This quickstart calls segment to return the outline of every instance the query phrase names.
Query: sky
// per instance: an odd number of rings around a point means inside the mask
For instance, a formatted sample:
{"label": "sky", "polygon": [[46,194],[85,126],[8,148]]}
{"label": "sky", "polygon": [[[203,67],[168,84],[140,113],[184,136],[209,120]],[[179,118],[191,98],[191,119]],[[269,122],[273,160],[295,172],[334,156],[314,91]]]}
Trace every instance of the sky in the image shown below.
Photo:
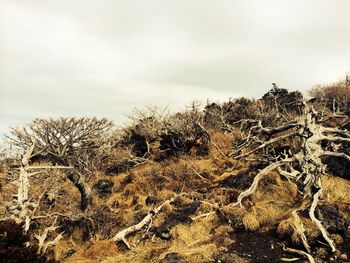
{"label": "sky", "polygon": [[350,1],[344,0],[121,0],[0,0],[0,133],[4,134],[12,127],[20,126],[38,117],[79,116],[93,116],[110,118],[118,125],[123,125],[135,107],[139,108],[152,105],[167,106],[173,111],[183,109],[194,100],[224,101],[238,96],[260,97],[270,89],[272,81],[289,90],[306,91],[317,83],[327,83],[338,80],[350,71]]}

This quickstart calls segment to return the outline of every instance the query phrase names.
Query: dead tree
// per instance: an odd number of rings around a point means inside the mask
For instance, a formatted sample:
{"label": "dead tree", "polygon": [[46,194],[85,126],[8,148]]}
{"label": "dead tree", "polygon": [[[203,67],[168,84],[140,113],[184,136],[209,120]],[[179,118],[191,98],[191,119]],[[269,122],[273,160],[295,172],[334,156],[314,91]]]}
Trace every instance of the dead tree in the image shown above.
{"label": "dead tree", "polygon": [[45,215],[37,215],[42,197],[46,194],[48,188],[52,187],[52,185],[44,185],[49,182],[41,180],[43,185],[47,189],[41,192],[36,200],[31,189],[31,179],[38,175],[40,176],[44,174],[43,170],[61,169],[70,170],[74,167],[64,166],[30,166],[29,161],[36,144],[33,143],[29,149],[23,154],[20,165],[18,175],[18,179],[11,182],[18,187],[17,194],[14,194],[13,205],[8,208],[9,215],[1,219],[2,220],[12,219],[18,224],[23,224],[23,229],[25,233],[29,231],[33,220],[44,219],[50,219],[54,216],[55,218],[51,226],[45,228],[42,234],[33,234],[38,241],[38,254],[45,253],[48,248],[57,244],[63,236],[63,232],[59,233],[54,239],[50,240],[48,233],[56,230],[59,226],[54,226],[58,216],[66,216],[68,215],[57,213],[45,213]]}
{"label": "dead tree", "polygon": [[[31,221],[36,218],[37,218],[35,214],[39,207],[39,203],[46,191],[40,194],[38,200],[34,200],[33,196],[30,196],[30,186],[31,188],[30,180],[33,176],[44,173],[41,170],[54,169],[59,169],[70,170],[74,167],[64,166],[29,166],[29,160],[33,151],[35,144],[33,144],[24,154],[21,160],[21,164],[19,170],[18,180],[14,180],[13,184],[17,186],[18,188],[17,194],[14,195],[13,205],[9,209],[10,214],[9,218],[14,220],[18,223],[24,223],[24,231],[26,232],[29,230]],[[41,216],[38,218],[42,218]]]}
{"label": "dead tree", "polygon": [[79,190],[81,198],[80,205],[81,210],[83,211],[91,204],[92,198],[92,192],[90,187],[86,184],[84,180],[84,176],[78,171],[74,169],[73,169],[69,171],[68,170],[67,177],[73,184]]}
{"label": "dead tree", "polygon": [[[315,216],[315,211],[322,193],[321,175],[324,175],[326,171],[326,166],[322,161],[324,157],[338,157],[350,161],[350,156],[345,153],[340,151],[342,143],[346,143],[350,142],[350,132],[337,128],[324,127],[320,121],[318,113],[312,107],[305,105],[303,114],[294,121],[277,127],[270,128],[262,127],[261,122],[258,121],[256,125],[250,128],[247,136],[240,147],[230,155],[240,159],[249,155],[261,153],[265,156],[271,157],[264,160],[270,163],[256,175],[251,186],[240,194],[236,203],[231,205],[242,205],[243,199],[255,193],[260,180],[272,171],[276,171],[291,181],[302,186],[300,190],[304,199],[310,200],[309,213],[309,217],[313,221],[334,253],[336,249],[335,245],[322,224]],[[294,154],[285,152],[269,156],[268,148],[289,139],[298,139],[300,144],[299,149]],[[255,144],[259,144],[247,150],[247,145],[251,146]],[[304,242],[305,248],[308,250],[307,242]]]}
{"label": "dead tree", "polygon": [[88,118],[60,118],[56,119],[36,119],[31,123],[22,128],[12,129],[12,137],[8,138],[11,144],[25,150],[35,145],[31,152],[30,158],[26,161],[36,162],[34,161],[48,161],[55,165],[68,166],[75,168],[68,171],[67,177],[79,191],[81,195],[81,209],[85,210],[91,201],[91,189],[85,181],[86,174],[91,174],[91,171],[95,169],[99,154],[103,149],[104,142],[106,141],[108,133],[112,127],[112,123],[106,119]]}
{"label": "dead tree", "polygon": [[8,138],[11,144],[24,150],[29,148],[34,141],[35,145],[31,159],[32,161],[44,159],[54,163],[74,165],[76,168],[83,169],[87,167],[79,167],[79,165],[87,165],[82,158],[86,158],[95,153],[100,147],[113,124],[106,119],[88,118],[62,118],[55,119],[35,119],[32,123],[20,128],[12,128],[11,132],[12,136]]}

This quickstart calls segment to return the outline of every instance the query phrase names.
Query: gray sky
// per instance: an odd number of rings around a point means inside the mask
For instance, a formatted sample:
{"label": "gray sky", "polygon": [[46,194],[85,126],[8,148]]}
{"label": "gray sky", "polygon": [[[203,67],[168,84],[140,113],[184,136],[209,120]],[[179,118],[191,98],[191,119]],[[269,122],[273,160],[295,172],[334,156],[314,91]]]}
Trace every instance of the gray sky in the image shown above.
{"label": "gray sky", "polygon": [[273,81],[290,90],[306,90],[315,84],[339,80],[350,68],[350,1],[346,0],[173,0],[21,0],[0,0],[0,133],[6,132],[9,126],[21,125],[37,117],[78,116],[103,116],[113,119],[116,124],[122,124],[133,108],[145,105],[169,105],[172,110],[182,109],[194,99],[226,100],[230,97],[242,95],[259,97],[269,89]]}

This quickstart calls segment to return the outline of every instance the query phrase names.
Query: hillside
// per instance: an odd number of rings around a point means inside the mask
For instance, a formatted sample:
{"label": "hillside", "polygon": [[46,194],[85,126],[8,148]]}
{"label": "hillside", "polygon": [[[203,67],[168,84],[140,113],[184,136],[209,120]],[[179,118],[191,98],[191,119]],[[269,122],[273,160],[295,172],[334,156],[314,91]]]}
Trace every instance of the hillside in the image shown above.
{"label": "hillside", "polygon": [[[25,127],[13,129],[9,142],[22,154],[16,158],[2,158],[0,179],[0,262],[106,262],[290,262],[347,262],[350,254],[349,206],[350,202],[349,165],[350,156],[349,109],[350,85],[346,80],[311,90],[312,99],[307,99],[298,91],[290,92],[275,86],[260,99],[238,98],[221,104],[209,102],[203,110],[195,101],[186,111],[173,114],[154,108],[149,108],[136,112],[130,126],[118,129],[106,119],[86,118],[38,119]],[[21,236],[18,223],[28,239],[10,236]],[[30,247],[23,246],[26,240],[30,243]]]}

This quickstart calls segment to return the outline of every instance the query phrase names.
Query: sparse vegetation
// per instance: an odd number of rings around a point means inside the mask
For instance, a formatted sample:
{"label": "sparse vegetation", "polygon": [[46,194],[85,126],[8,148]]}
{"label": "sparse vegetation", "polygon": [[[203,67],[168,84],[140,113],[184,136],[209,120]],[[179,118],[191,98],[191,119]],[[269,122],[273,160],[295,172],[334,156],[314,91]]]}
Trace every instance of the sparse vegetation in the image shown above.
{"label": "sparse vegetation", "polygon": [[350,76],[348,73],[344,79],[334,83],[323,85],[318,85],[314,87],[309,91],[309,95],[315,99],[319,102],[326,108],[334,113],[343,113],[349,114],[350,92]]}
{"label": "sparse vegetation", "polygon": [[[116,129],[107,119],[81,118],[37,119],[25,127],[14,129],[10,142],[22,150],[22,155],[17,161],[17,165],[3,165],[0,181],[2,203],[0,231],[1,253],[10,259],[14,251],[4,246],[20,233],[20,226],[26,234],[17,239],[24,254],[43,260],[54,260],[64,262],[278,262],[297,257],[301,260],[324,262],[343,262],[349,255],[350,232],[348,228],[350,195],[349,174],[343,167],[349,163],[350,135],[347,130],[348,117],[344,117],[348,109],[349,94],[339,92],[347,89],[346,81],[310,91],[314,98],[307,102],[299,91],[290,92],[275,85],[260,99],[239,98],[223,103],[207,103],[203,110],[196,101],[183,112],[171,114],[166,110],[151,108],[137,111],[128,127]],[[1,229],[11,223],[16,232],[8,236]],[[15,219],[20,225],[12,223],[8,219]],[[23,246],[23,242],[30,242],[30,247]]]}

